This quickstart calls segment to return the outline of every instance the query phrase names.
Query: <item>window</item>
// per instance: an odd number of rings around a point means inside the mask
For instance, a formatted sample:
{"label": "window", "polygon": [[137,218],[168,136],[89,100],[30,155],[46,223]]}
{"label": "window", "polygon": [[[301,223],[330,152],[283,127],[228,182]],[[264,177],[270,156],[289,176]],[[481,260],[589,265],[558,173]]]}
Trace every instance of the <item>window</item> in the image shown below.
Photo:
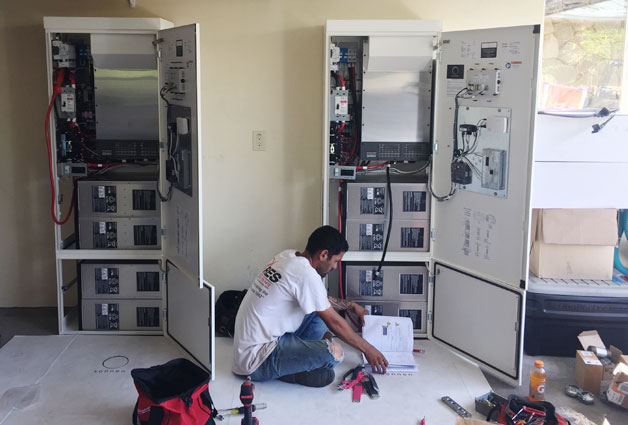
{"label": "window", "polygon": [[576,3],[569,0],[546,0],[546,14],[545,18],[541,78],[542,84],[539,99],[539,109],[579,110],[584,109],[600,110],[603,106],[610,110],[619,110],[624,70],[626,8],[626,0],[583,0]]}

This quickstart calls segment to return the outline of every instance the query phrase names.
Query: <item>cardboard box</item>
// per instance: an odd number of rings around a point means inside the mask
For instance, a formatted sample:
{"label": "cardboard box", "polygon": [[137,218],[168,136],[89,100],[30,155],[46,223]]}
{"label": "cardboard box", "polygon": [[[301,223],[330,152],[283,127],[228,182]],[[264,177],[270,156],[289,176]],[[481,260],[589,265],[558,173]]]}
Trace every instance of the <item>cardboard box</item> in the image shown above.
{"label": "cardboard box", "polygon": [[611,345],[609,349],[611,353],[611,361],[616,364],[623,363],[627,365],[628,365],[628,355],[624,355],[622,351],[618,348],[612,345]]}
{"label": "cardboard box", "polygon": [[532,224],[532,233],[533,241],[530,259],[530,268],[533,273],[541,278],[574,279],[593,279],[608,280],[612,279],[614,248],[618,240],[617,231],[617,211],[613,209],[543,209],[533,211]]}
{"label": "cardboard box", "polygon": [[576,355],[575,376],[576,385],[582,389],[596,394],[600,394],[600,386],[602,381],[603,371],[603,365],[594,353],[587,351],[582,351],[578,350]]}
{"label": "cardboard box", "polygon": [[606,393],[608,401],[628,409],[628,365],[624,363],[619,363],[614,372],[614,376],[611,384]]}
{"label": "cardboard box", "polygon": [[[606,358],[598,359],[602,366],[602,374],[600,379],[599,390],[601,391],[605,391],[609,388],[614,377],[614,371],[618,363],[624,363],[628,366],[628,355],[624,355],[622,351],[616,347],[611,345],[608,350],[610,353],[610,358]],[[607,348],[596,330],[582,331],[578,336],[578,339],[582,346],[585,350],[592,346],[595,347]],[[584,376],[585,372],[581,370],[580,374]],[[596,391],[591,391],[595,394],[599,393]],[[583,368],[582,364],[579,368]],[[589,379],[593,379],[591,376]]]}
{"label": "cardboard box", "polygon": [[530,259],[530,268],[533,273],[540,278],[570,279],[612,280],[614,246],[576,245],[567,245],[549,244],[535,240]]}

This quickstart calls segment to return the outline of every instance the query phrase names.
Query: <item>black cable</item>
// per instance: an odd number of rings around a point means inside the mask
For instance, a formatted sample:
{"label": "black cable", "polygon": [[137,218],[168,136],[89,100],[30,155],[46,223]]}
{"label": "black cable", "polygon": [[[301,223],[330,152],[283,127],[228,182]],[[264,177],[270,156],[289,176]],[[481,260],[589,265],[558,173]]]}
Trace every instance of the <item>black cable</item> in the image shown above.
{"label": "black cable", "polygon": [[159,182],[158,180],[156,190],[161,202],[166,202],[170,201],[172,194],[172,186],[170,185],[167,193],[166,196],[162,195],[159,188]]}
{"label": "black cable", "polygon": [[610,110],[604,107],[598,111],[584,110],[577,110],[557,111],[555,112],[551,110],[539,110],[538,113],[540,115],[545,115],[561,117],[570,118],[583,118],[600,117],[604,117],[616,113],[618,109]]}
{"label": "black cable", "polygon": [[[450,191],[448,195],[442,196],[436,195],[433,190],[432,186],[432,182],[433,166],[428,177],[428,189],[431,195],[438,201],[445,201],[455,194],[456,190],[452,182]],[[431,165],[431,160],[430,163]]]}
{"label": "black cable", "polygon": [[[464,91],[468,92],[468,88],[463,88],[454,96],[455,106],[454,117],[453,130],[454,146],[453,148],[451,164],[454,164],[462,152],[458,148],[458,115],[459,105],[458,100],[460,96]],[[450,192],[445,196],[439,196],[434,193],[432,186],[432,182],[433,166],[430,175],[428,185],[428,189],[431,195],[438,201],[444,201],[449,199],[455,194],[456,190],[454,186],[453,180],[451,181]],[[431,158],[429,163],[431,163],[433,158]]]}
{"label": "black cable", "polygon": [[388,228],[385,242],[383,250],[382,255],[376,274],[379,275],[383,266],[385,259],[391,233],[393,218],[393,208],[392,193],[390,177],[390,164],[388,164],[386,170],[387,183],[387,187],[389,203],[389,207]]}
{"label": "black cable", "polygon": [[459,106],[458,99],[460,95],[464,92],[469,90],[466,88],[462,88],[455,96],[455,105],[454,120],[453,127],[454,149],[453,154],[455,158],[459,154],[458,149],[458,114]]}
{"label": "black cable", "polygon": [[160,96],[165,102],[168,109],[170,107],[170,103],[169,102],[165,97],[165,95],[169,90],[165,85],[160,91]]}
{"label": "black cable", "polygon": [[[160,184],[162,166],[160,162],[158,168],[159,170],[157,184],[157,193],[161,201],[162,202],[166,202],[170,201],[172,194],[172,185],[168,180],[168,185],[169,185],[167,194],[164,196],[160,191],[159,182]],[[172,130],[171,126],[167,126],[167,132],[168,146],[167,145],[168,152],[168,158],[166,162],[172,158],[170,154],[171,144],[171,138]],[[169,110],[169,104],[168,107]]]}
{"label": "black cable", "polygon": [[603,128],[617,115],[613,114],[606,120],[603,123],[599,124],[594,124],[592,127],[592,133],[597,133],[603,129]]}

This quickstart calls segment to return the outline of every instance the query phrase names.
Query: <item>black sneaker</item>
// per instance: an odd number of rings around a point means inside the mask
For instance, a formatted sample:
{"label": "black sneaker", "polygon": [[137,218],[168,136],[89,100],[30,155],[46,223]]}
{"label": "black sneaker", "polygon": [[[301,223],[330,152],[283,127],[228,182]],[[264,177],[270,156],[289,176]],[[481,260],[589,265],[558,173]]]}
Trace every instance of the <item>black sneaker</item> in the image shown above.
{"label": "black sneaker", "polygon": [[294,383],[310,387],[324,387],[332,383],[336,377],[333,369],[326,369],[322,368],[309,371],[287,375],[280,377],[279,380],[289,383]]}

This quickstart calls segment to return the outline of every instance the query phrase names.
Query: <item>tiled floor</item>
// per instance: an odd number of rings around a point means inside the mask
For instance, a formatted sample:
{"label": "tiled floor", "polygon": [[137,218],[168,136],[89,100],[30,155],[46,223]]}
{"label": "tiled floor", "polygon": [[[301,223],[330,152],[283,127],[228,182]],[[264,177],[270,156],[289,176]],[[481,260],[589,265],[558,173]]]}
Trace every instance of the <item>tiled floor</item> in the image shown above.
{"label": "tiled floor", "polygon": [[[0,351],[0,424],[28,423],[38,415],[54,415],[62,424],[83,423],[128,423],[129,409],[135,397],[129,374],[131,368],[149,366],[179,356],[186,356],[183,351],[163,337],[80,337],[57,336],[34,338],[18,338]],[[474,367],[427,341],[416,341],[417,346],[428,347],[426,354],[418,358],[420,370],[415,377],[381,377],[382,397],[378,400],[365,400],[359,404],[351,404],[349,395],[330,389],[314,390],[277,382],[257,384],[256,401],[269,403],[269,408],[258,413],[261,423],[278,424],[277,418],[300,414],[305,406],[302,399],[316,412],[320,420],[300,423],[334,423],[335,418],[343,418],[353,423],[356,415],[371,419],[380,417],[379,423],[414,424],[419,416],[425,415],[430,425],[455,423],[454,417],[438,400],[441,395],[450,395],[473,412],[472,398],[490,389],[480,372]],[[559,407],[573,408],[599,425],[605,415],[612,425],[628,425],[628,411],[596,400],[594,406],[585,406],[565,396],[562,391],[564,385],[573,383],[574,358],[538,356],[524,356],[524,377],[536,358],[544,360],[548,374],[547,399]],[[56,334],[56,308],[46,309],[0,309],[0,347],[8,342],[13,335]],[[240,382],[230,372],[231,345],[229,339],[217,339],[217,378],[211,385],[211,392],[219,408],[236,407]],[[119,352],[130,353],[128,365],[112,375],[102,374],[100,363],[106,354],[114,355]],[[489,385],[500,395],[527,394],[527,381],[520,387],[513,388],[486,374]],[[89,401],[98,393],[111,397],[111,411],[106,412]],[[350,353],[337,371],[342,372],[358,361],[357,353]],[[73,408],[84,393],[90,395],[81,414]],[[458,380],[442,379],[443,372],[449,375],[453,366],[456,374],[467,376]],[[50,404],[52,395],[64,398],[57,404]],[[389,415],[377,416],[391,410],[399,412]],[[297,406],[297,409],[282,409],[284,405]],[[239,423],[239,417],[231,420],[233,424]]]}
{"label": "tiled floor", "polygon": [[[108,424],[129,424],[136,395],[130,375],[130,369],[158,364],[186,354],[165,337],[94,336],[83,335],[79,336],[17,336],[0,350],[0,425],[36,423],[45,417],[49,425]],[[474,395],[488,391],[488,384],[478,368],[440,348],[430,341],[419,341],[418,345],[427,351],[418,357],[419,373],[409,376],[378,376],[381,398],[374,400],[364,397],[361,403],[353,403],[349,391],[338,392],[333,386],[315,389],[276,381],[256,383],[255,402],[268,404],[268,408],[255,413],[262,424],[334,424],[365,423],[415,425],[424,415],[428,424],[455,424],[455,414],[438,399],[446,393],[472,411]],[[230,372],[232,339],[220,338],[216,343],[217,370],[215,380],[211,382],[210,389],[214,402],[219,409],[239,406],[238,394],[242,381]],[[123,356],[129,362],[113,371],[103,367],[101,362],[111,356]],[[336,370],[341,372],[355,366],[359,358],[357,351],[347,350],[344,362]],[[230,416],[222,423],[233,425],[239,424],[241,418]]]}

